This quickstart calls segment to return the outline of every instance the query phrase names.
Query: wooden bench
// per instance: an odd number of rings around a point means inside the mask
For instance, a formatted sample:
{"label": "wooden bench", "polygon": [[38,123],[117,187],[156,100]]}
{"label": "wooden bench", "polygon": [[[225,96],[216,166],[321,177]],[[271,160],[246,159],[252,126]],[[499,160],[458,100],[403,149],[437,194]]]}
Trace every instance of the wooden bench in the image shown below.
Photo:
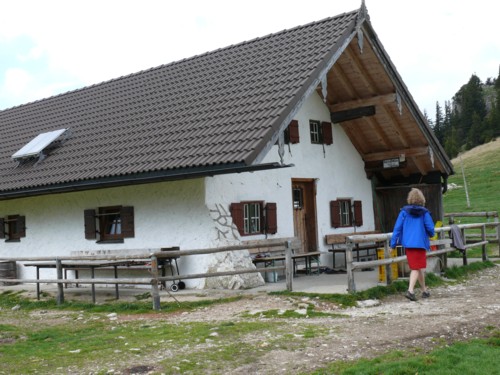
{"label": "wooden bench", "polygon": [[[353,235],[362,235],[379,234],[379,231],[367,231],[363,232],[335,234],[329,234],[325,235],[325,241],[327,245],[331,245],[331,249],[327,250],[333,254],[333,258],[332,267],[335,271],[336,267],[336,254],[340,253],[344,255],[344,267],[346,264],[346,237]],[[375,250],[375,258],[377,257],[376,250],[380,247],[378,243],[374,242],[361,245],[357,243],[353,249],[353,252],[356,258],[356,261],[359,261],[362,256],[360,253],[365,252],[364,258],[370,256],[370,251]]]}
{"label": "wooden bench", "polygon": [[[264,246],[262,247],[250,249],[249,251],[252,258],[252,262],[257,266],[259,264],[263,264],[264,268],[276,266],[276,263],[285,261],[285,253],[286,249],[284,245],[283,246],[271,247]],[[313,274],[313,269],[312,265],[316,263],[318,275],[319,273],[319,259],[322,252],[306,252],[308,253],[298,252],[301,243],[295,238],[289,238],[277,240],[283,243],[288,240],[292,241],[292,256],[294,271],[294,275],[297,275],[298,271],[298,264],[304,263],[305,270],[306,274]],[[255,245],[259,243],[259,239],[255,241],[248,241],[244,243]]]}

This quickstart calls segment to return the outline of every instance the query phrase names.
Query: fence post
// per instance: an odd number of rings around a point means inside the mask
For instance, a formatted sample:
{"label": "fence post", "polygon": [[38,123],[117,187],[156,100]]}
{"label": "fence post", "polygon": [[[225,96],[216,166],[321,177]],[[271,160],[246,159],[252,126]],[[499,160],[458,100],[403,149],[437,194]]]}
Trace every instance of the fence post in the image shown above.
{"label": "fence post", "polygon": [[[387,264],[385,265],[386,275],[386,285],[388,285],[392,284],[392,264]],[[389,245],[389,239],[386,239],[384,243],[384,258],[387,259],[391,258],[392,256]]]}
{"label": "fence post", "polygon": [[494,220],[494,221],[497,225],[496,226],[496,238],[498,246],[498,250],[499,250],[498,254],[500,257],[500,228],[498,214],[497,215]]}
{"label": "fence post", "polygon": [[159,275],[158,268],[158,261],[156,256],[152,254],[151,259],[151,267],[152,281],[151,279],[152,289],[153,309],[156,310],[160,310],[160,301],[159,290],[158,283],[159,285],[158,276]]}
{"label": "fence post", "polygon": [[[482,250],[482,261],[486,261],[488,260],[487,251],[487,246],[488,245],[484,244],[481,246]],[[482,241],[486,241],[486,227],[484,224],[481,228],[481,239]]]}
{"label": "fence post", "polygon": [[356,292],[356,290],[353,271],[352,266],[353,258],[353,254],[352,250],[353,248],[353,244],[349,238],[346,242],[346,267],[348,286],[348,293],[352,293]]}
{"label": "fence post", "polygon": [[293,275],[294,271],[293,267],[292,250],[293,252],[291,241],[287,240],[285,244],[285,271],[286,283],[287,291],[293,291]]}
{"label": "fence post", "polygon": [[[464,266],[468,265],[467,256],[467,250],[466,248],[463,252],[463,264]],[[464,239],[464,243],[466,244],[465,229],[462,228],[461,231],[462,238]]]}
{"label": "fence post", "polygon": [[61,281],[62,282],[58,282],[57,286],[58,290],[57,299],[57,305],[60,305],[64,303],[64,294],[63,285],[62,281],[63,277],[62,263],[60,259],[56,259],[56,261],[57,279]]}

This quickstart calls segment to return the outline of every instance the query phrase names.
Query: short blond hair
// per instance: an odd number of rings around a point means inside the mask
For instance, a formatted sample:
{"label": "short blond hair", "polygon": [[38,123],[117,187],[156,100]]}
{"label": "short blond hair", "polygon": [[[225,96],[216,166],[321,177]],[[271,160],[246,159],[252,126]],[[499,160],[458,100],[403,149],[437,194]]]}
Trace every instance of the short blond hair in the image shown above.
{"label": "short blond hair", "polygon": [[408,204],[413,205],[425,206],[426,201],[422,191],[416,188],[412,188],[408,194],[407,201]]}

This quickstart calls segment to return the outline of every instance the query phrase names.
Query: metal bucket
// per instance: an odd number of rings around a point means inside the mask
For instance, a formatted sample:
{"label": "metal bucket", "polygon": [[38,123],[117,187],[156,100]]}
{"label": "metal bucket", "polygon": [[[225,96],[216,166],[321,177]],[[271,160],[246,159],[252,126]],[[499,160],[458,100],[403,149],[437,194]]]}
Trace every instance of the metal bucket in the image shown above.
{"label": "metal bucket", "polygon": [[[15,261],[0,261],[0,279],[17,279],[17,266]],[[5,282],[0,282],[0,285],[14,285],[19,284],[16,282],[11,282],[13,283]]]}

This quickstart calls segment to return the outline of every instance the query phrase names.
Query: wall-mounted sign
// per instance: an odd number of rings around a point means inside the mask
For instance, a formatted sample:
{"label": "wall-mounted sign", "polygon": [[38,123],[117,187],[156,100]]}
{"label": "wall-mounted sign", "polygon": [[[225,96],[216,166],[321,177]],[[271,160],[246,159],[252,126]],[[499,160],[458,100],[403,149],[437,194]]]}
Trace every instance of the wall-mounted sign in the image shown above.
{"label": "wall-mounted sign", "polygon": [[400,166],[400,162],[399,158],[394,158],[390,159],[387,159],[383,160],[383,167],[384,169],[393,168],[397,168]]}

